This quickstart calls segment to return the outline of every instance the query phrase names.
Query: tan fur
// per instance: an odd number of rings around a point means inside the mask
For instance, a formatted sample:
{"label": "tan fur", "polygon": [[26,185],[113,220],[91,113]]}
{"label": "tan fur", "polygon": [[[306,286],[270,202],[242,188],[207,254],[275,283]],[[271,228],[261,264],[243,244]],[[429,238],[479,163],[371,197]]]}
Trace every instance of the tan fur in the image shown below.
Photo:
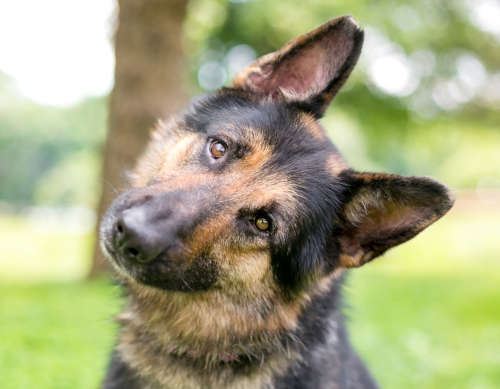
{"label": "tan fur", "polygon": [[244,89],[248,88],[253,91],[255,88],[250,82],[253,74],[264,75],[270,74],[271,69],[269,67],[269,73],[263,70],[264,67],[261,65],[271,62],[275,58],[275,53],[270,53],[264,56],[263,56],[253,63],[244,68],[240,73],[238,73],[233,82],[232,85],[235,88],[240,88]]}
{"label": "tan fur", "polygon": [[177,147],[182,148],[177,144],[185,144],[181,141],[185,136],[189,140],[191,134],[184,130],[184,124],[174,117],[167,122],[159,121],[157,125],[151,133],[151,141],[139,161],[131,176],[131,183],[133,187],[145,187],[151,179],[157,175],[164,165],[167,156],[173,160],[176,156],[184,159],[187,156],[182,152],[174,153],[168,152]]}
{"label": "tan fur", "polygon": [[195,143],[200,143],[202,137],[196,133],[189,133],[177,141],[174,145],[165,147],[165,151],[160,155],[163,161],[158,171],[158,175],[163,178],[167,178],[179,169],[179,167],[182,167],[192,154],[192,149],[195,148]]}
{"label": "tan fur", "polygon": [[373,252],[366,252],[362,250],[357,250],[356,252],[351,254],[347,253],[341,253],[339,260],[340,265],[344,268],[352,268],[361,266],[366,263],[370,261],[373,256]]}
{"label": "tan fur", "polygon": [[[297,384],[311,377],[322,387],[375,387],[348,344],[339,307],[339,283],[347,268],[360,266],[391,247],[410,238],[438,218],[443,212],[427,204],[427,196],[416,202],[411,191],[401,190],[401,178],[396,176],[395,186],[385,185],[388,175],[354,173],[329,141],[325,131],[317,121],[348,76],[357,60],[362,42],[362,33],[352,19],[344,17],[332,20],[251,64],[236,77],[233,86],[239,90],[224,88],[219,93],[250,100],[265,109],[259,121],[237,103],[232,109],[223,99],[221,107],[228,115],[201,116],[199,121],[191,115],[211,108],[211,104],[194,106],[187,116],[160,123],[152,134],[152,140],[132,176],[132,190],[120,197],[103,224],[104,250],[113,253],[118,274],[128,294],[127,305],[118,319],[121,325],[117,350],[108,376],[113,388],[123,378],[145,389],[273,389],[273,380],[283,383],[298,378]],[[210,151],[212,140],[219,138],[228,145],[225,150]],[[269,218],[270,231],[262,231],[262,224],[254,224],[261,217]],[[279,103],[275,112],[268,112],[266,103]],[[271,125],[277,128],[252,128],[249,123]],[[186,126],[206,127],[209,135]],[[328,299],[334,300],[330,313],[324,306]],[[289,112],[280,104],[294,102]],[[366,185],[380,178],[383,185]],[[295,138],[298,127],[305,131]],[[233,120],[240,113],[242,121]]]}
{"label": "tan fur", "polygon": [[[386,239],[391,242],[387,247],[391,247],[407,240],[415,235],[437,220],[441,215],[431,208],[424,204],[420,206],[411,203],[412,199],[398,198],[394,199],[388,189],[383,190],[369,187],[365,187],[358,192],[344,208],[344,216],[349,225],[348,230],[344,235],[338,238],[341,246],[340,265],[345,268],[358,267],[368,262],[381,253],[375,249],[363,246],[366,241],[380,241]],[[391,174],[371,174],[359,173],[352,176],[362,179],[366,183],[376,180],[392,178]],[[412,205],[405,205],[407,200]]]}
{"label": "tan fur", "polygon": [[[273,200],[280,203],[286,213],[292,215],[296,207],[297,200],[294,189],[286,176],[278,174],[271,174],[265,177],[261,177],[257,174],[251,174],[244,171],[229,174],[222,180],[214,175],[213,180],[219,182],[218,186],[213,188],[213,193],[222,195],[227,198],[232,200],[232,204],[220,209],[214,216],[197,226],[187,243],[193,253],[199,253],[202,249],[212,246],[216,240],[225,242],[229,239],[233,239],[233,228],[231,224],[235,218],[238,210],[245,205],[249,207],[258,208],[266,205]],[[206,173],[202,175],[183,175],[170,179],[168,183],[169,188],[183,189],[189,188],[207,180],[210,174]],[[216,256],[226,256],[235,252],[239,247],[228,247],[223,242],[219,246],[229,251]],[[244,242],[245,247],[253,248],[248,242]]]}
{"label": "tan fur", "polygon": [[[340,275],[338,271],[313,283],[313,288],[291,300],[284,295],[274,279],[267,240],[258,237],[252,238],[235,235],[233,224],[239,209],[246,207],[257,209],[274,201],[280,204],[286,214],[294,216],[298,201],[297,191],[286,175],[263,170],[274,152],[257,130],[246,129],[244,141],[251,147],[250,152],[225,171],[224,175],[190,168],[189,160],[206,145],[206,139],[201,135],[185,131],[182,122],[172,121],[167,125],[161,124],[153,134],[154,141],[138,165],[133,182],[134,187],[143,188],[154,193],[193,188],[201,184],[214,185],[211,193],[232,200],[199,225],[184,243],[185,251],[181,255],[187,264],[207,250],[216,263],[219,274],[215,283],[208,291],[187,293],[158,290],[138,283],[124,273],[119,273],[132,292],[128,307],[119,319],[122,325],[118,349],[126,362],[142,375],[166,387],[193,389],[226,387],[246,389],[269,387],[273,375],[284,372],[289,365],[299,357],[283,347],[282,334],[296,329],[299,316],[314,295],[325,293]],[[263,365],[252,373],[235,378],[230,368],[219,368],[217,374],[209,373],[228,356],[250,355],[262,359]],[[326,136],[311,116],[303,115],[304,126],[317,137]],[[207,369],[194,369],[185,359],[203,363]],[[267,352],[264,359],[263,350]]]}
{"label": "tan fur", "polygon": [[271,147],[263,138],[262,134],[258,131],[254,129],[248,128],[245,132],[245,136],[244,140],[251,147],[251,151],[241,162],[241,169],[245,170],[256,171],[262,168],[266,162],[270,159],[273,151]]}
{"label": "tan fur", "polygon": [[[120,335],[119,349],[125,360],[145,377],[153,378],[167,387],[192,389],[229,387],[245,389],[269,387],[273,375],[284,372],[291,363],[297,360],[298,356],[283,348],[279,339],[284,330],[295,329],[299,314],[313,296],[326,292],[340,275],[342,269],[319,280],[313,289],[292,302],[285,301],[278,292],[263,285],[260,291],[262,295],[238,303],[219,290],[190,295],[174,292],[159,291],[136,283],[132,280],[127,281],[137,298],[119,318],[123,326]],[[263,365],[248,376],[233,379],[229,369],[220,371],[218,375],[203,373],[183,364],[178,355],[189,355],[195,358],[202,358],[207,367],[217,363],[228,354],[249,355],[258,355],[261,349],[271,350]],[[265,278],[272,276],[265,271],[260,275]],[[255,256],[247,259],[256,260]]]}
{"label": "tan fur", "polygon": [[344,210],[346,217],[350,224],[357,226],[367,219],[366,218],[369,212],[373,212],[375,210],[383,210],[385,206],[384,200],[382,197],[382,193],[377,192],[373,192],[367,189],[360,191],[356,196],[354,200],[347,204]]}
{"label": "tan fur", "polygon": [[329,171],[330,172],[332,176],[336,177],[337,176],[343,171],[348,168],[348,165],[340,154],[341,153],[335,153],[330,155],[329,155],[326,162],[327,166],[327,171]]}
{"label": "tan fur", "polygon": [[[194,188],[198,185],[209,182],[214,182],[213,195],[219,194],[233,203],[223,208],[212,217],[196,227],[186,243],[187,251],[184,255],[188,258],[196,258],[198,254],[207,248],[211,248],[210,254],[217,262],[224,276],[219,280],[220,288],[227,288],[227,293],[246,291],[250,297],[262,295],[261,291],[251,290],[251,286],[258,285],[265,290],[270,290],[274,284],[271,276],[269,256],[267,249],[261,242],[235,241],[232,223],[236,216],[236,212],[244,205],[255,208],[263,207],[272,201],[277,201],[286,209],[286,213],[293,215],[298,200],[295,196],[296,192],[286,176],[276,173],[261,174],[261,170],[272,154],[272,150],[257,131],[247,130],[245,140],[251,147],[251,152],[236,164],[223,176],[208,172],[191,171],[186,165],[188,157],[205,145],[205,140],[194,134],[189,133],[185,134],[182,128],[169,127],[165,129],[171,137],[155,133],[163,147],[156,149],[153,157],[148,153],[138,166],[136,177],[154,172],[154,178],[158,183],[147,187],[152,193],[156,192]],[[147,180],[136,179],[134,183],[136,187],[144,186],[152,177]],[[266,277],[270,278],[267,282],[255,283],[254,280],[262,280]],[[151,168],[154,163],[160,164],[160,170]],[[182,125],[173,121],[171,125]]]}
{"label": "tan fur", "polygon": [[312,115],[305,113],[301,115],[301,119],[304,125],[305,130],[311,135],[315,138],[319,140],[324,140],[327,138],[325,130],[322,127]]}
{"label": "tan fur", "polygon": [[[264,241],[242,242],[235,241],[231,223],[242,204],[254,207],[262,206],[273,200],[279,200],[292,213],[296,203],[293,188],[285,176],[259,173],[272,154],[272,150],[257,131],[246,130],[246,140],[252,147],[251,152],[222,177],[206,172],[190,171],[187,161],[191,155],[205,145],[205,140],[198,135],[184,131],[180,122],[172,121],[164,129],[162,123],[153,134],[155,141],[140,162],[135,173],[133,184],[136,188],[146,187],[153,192],[193,188],[201,183],[214,182],[214,191],[234,200],[234,205],[230,205],[196,228],[186,245],[188,249],[187,259],[195,257],[203,250],[209,247],[221,274],[215,286],[208,292],[190,294],[162,291],[144,286],[125,276],[134,297],[128,308],[120,317],[122,324],[119,347],[122,357],[145,376],[152,377],[163,385],[174,388],[220,388],[231,375],[229,370],[216,376],[203,375],[183,365],[178,356],[188,354],[210,366],[217,363],[227,355],[254,355],[264,348],[270,351],[264,368],[231,384],[235,388],[264,387],[269,384],[273,374],[284,370],[296,357],[283,350],[279,340],[283,331],[294,329],[301,310],[308,296],[287,303],[276,286],[271,269],[268,248]],[[148,184],[153,177],[157,184]]]}

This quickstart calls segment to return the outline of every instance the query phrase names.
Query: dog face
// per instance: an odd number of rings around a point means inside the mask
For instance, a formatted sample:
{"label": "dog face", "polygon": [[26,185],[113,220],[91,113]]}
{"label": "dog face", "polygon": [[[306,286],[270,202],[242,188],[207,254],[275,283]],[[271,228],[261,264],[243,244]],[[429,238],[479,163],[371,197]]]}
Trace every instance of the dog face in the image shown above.
{"label": "dog face", "polygon": [[351,18],[343,17],[331,21],[250,65],[237,76],[232,86],[193,102],[188,111],[167,123],[159,124],[146,151],[136,169],[130,190],[116,199],[104,217],[101,226],[101,246],[121,275],[137,284],[171,292],[195,292],[216,293],[245,301],[273,294],[290,297],[308,290],[342,269],[360,266],[392,247],[409,239],[443,215],[453,204],[446,188],[430,179],[355,172],[348,167],[317,121],[352,71],[361,50],[363,33]]}

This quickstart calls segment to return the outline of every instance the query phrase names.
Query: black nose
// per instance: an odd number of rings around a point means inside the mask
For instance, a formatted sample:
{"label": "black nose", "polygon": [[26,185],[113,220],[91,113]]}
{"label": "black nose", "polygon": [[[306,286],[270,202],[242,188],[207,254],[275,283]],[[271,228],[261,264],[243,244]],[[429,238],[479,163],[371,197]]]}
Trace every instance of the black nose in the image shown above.
{"label": "black nose", "polygon": [[162,246],[158,243],[162,241],[158,229],[154,228],[148,219],[147,214],[142,206],[124,210],[116,223],[114,229],[115,244],[116,248],[124,258],[130,261],[145,263],[153,260],[162,252]]}

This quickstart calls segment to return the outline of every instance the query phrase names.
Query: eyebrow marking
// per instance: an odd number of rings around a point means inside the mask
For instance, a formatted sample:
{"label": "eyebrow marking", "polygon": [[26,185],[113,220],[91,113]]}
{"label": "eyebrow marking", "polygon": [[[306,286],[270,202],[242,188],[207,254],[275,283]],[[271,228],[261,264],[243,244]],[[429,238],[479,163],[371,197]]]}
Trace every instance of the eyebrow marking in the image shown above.
{"label": "eyebrow marking", "polygon": [[246,130],[242,140],[246,151],[241,160],[241,168],[246,170],[259,171],[272,156],[274,151],[272,146],[267,142],[259,131],[250,127]]}
{"label": "eyebrow marking", "polygon": [[185,135],[175,143],[171,144],[166,144],[163,148],[163,152],[160,156],[163,158],[163,162],[160,167],[158,173],[163,176],[169,175],[173,170],[178,168],[188,158],[190,154],[189,152],[194,144],[202,138],[199,134],[195,133],[190,133]]}

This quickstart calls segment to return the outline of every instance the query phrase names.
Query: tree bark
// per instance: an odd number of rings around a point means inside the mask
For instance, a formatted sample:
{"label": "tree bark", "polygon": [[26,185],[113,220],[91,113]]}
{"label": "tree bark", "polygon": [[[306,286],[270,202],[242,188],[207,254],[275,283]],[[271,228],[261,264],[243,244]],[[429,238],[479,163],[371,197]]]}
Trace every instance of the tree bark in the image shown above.
{"label": "tree bark", "polygon": [[[118,25],[115,35],[115,83],[111,95],[109,110],[109,128],[104,151],[102,192],[98,212],[98,221],[117,194],[122,192],[126,182],[126,172],[133,168],[135,162],[147,143],[150,130],[159,118],[163,118],[179,109],[185,101],[183,86],[185,65],[182,47],[182,27],[185,15],[187,0],[118,0],[119,10]],[[97,237],[94,249],[94,256],[90,276],[104,272],[108,266],[101,252]]]}

